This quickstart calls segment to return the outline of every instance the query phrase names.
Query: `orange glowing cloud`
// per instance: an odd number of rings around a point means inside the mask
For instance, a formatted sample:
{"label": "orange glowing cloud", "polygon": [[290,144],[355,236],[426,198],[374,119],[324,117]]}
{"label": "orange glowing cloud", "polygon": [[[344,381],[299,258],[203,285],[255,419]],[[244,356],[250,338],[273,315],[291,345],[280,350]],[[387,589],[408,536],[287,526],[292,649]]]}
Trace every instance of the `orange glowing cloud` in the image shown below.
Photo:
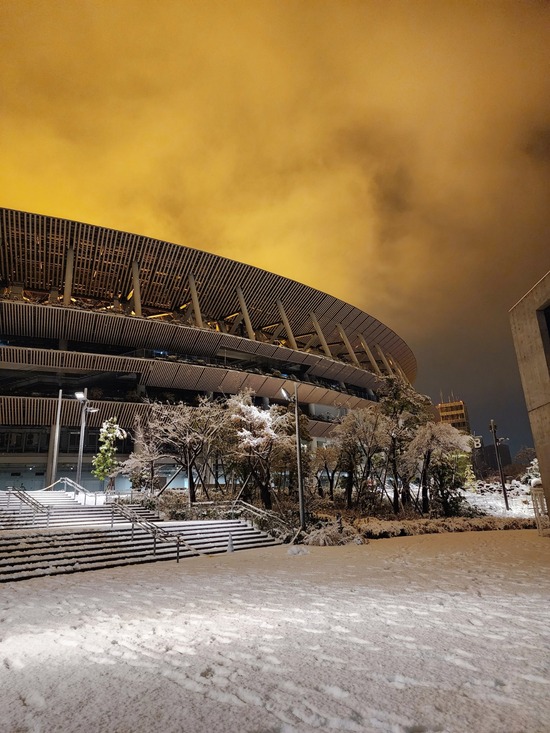
{"label": "orange glowing cloud", "polygon": [[[488,368],[503,339],[508,339],[507,310],[548,268],[548,193],[550,150],[550,8],[546,2],[521,3],[356,1],[334,2],[259,0],[148,3],[144,0],[56,3],[8,0],[0,8],[3,160],[0,170],[1,205],[121,228],[201,248],[271,270],[328,291],[370,312],[397,330],[418,353],[423,389],[460,389],[458,362],[469,348]],[[503,361],[513,371],[511,344]]]}

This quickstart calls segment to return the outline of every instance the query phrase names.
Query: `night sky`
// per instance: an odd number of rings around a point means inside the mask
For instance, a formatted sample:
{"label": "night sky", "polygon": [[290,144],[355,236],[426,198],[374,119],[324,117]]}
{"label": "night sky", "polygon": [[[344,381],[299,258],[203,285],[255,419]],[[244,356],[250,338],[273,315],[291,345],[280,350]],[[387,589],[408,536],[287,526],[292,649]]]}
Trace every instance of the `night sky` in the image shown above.
{"label": "night sky", "polygon": [[489,440],[488,422],[494,417],[501,436],[510,436],[512,452],[532,443],[509,326],[508,311],[550,268],[550,2],[338,0],[158,0],[89,0],[53,1],[4,0],[0,5],[0,134],[2,142],[0,205],[135,232],[203,249],[276,272],[333,294],[374,315],[401,335],[417,355],[419,371],[416,387],[437,402],[452,395],[467,401],[473,429]]}

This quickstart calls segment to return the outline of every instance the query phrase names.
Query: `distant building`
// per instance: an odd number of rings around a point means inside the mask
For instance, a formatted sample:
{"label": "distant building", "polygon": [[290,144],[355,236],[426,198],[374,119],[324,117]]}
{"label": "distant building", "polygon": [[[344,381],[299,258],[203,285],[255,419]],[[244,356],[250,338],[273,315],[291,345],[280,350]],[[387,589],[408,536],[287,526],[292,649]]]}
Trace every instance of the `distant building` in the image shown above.
{"label": "distant building", "polygon": [[467,408],[465,404],[462,400],[454,400],[440,403],[436,406],[442,422],[448,423],[462,432],[468,434],[471,432]]}
{"label": "distant building", "polygon": [[[496,471],[498,470],[498,464],[494,444],[490,444],[482,448],[484,461],[487,467]],[[503,468],[511,464],[511,455],[509,446],[504,443],[498,443],[498,451],[501,464]]]}
{"label": "distant building", "polygon": [[550,271],[510,310],[510,317],[513,337],[524,394],[537,455],[547,504],[550,506]]}

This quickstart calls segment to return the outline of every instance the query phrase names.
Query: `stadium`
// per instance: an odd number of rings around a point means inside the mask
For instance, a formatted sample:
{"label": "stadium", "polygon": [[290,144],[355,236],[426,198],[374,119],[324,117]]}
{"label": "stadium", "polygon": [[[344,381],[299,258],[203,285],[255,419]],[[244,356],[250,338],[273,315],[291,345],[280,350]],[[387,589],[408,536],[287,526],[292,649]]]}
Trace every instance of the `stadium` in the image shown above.
{"label": "stadium", "polygon": [[[410,348],[395,332],[369,314],[333,296],[271,272],[185,246],[125,232],[43,215],[1,208],[0,285],[0,467],[1,485],[40,490],[58,475],[74,475],[79,449],[84,456],[82,484],[93,487],[95,481],[89,472],[102,422],[115,415],[121,427],[132,429],[137,415],[146,419],[150,401],[193,403],[197,395],[220,396],[251,389],[259,403],[285,402],[285,395],[297,394],[299,406],[308,417],[311,439],[318,443],[326,439],[339,415],[375,400],[380,377],[393,374],[414,382],[417,362]],[[86,418],[85,443],[80,447],[83,414]],[[120,455],[132,450],[129,437]],[[85,393],[87,402],[75,398],[75,393]]]}

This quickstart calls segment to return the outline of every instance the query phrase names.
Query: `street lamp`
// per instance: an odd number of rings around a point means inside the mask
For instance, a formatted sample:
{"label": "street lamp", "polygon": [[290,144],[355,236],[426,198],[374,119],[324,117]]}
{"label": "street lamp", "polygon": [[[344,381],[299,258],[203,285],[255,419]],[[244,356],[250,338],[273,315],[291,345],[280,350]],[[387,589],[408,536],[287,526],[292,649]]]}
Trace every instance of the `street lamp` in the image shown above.
{"label": "street lamp", "polygon": [[93,413],[98,412],[98,408],[94,408],[88,407],[87,388],[83,391],[75,392],[76,399],[80,402],[81,406],[80,434],[79,441],[79,446],[76,477],[76,482],[80,487],[82,469],[83,455],[86,421],[86,417],[88,413]]}
{"label": "street lamp", "polygon": [[499,449],[500,444],[502,439],[497,439],[497,426],[493,419],[490,421],[489,430],[492,431],[495,450],[497,465],[499,471],[502,487],[506,510],[510,509],[506,490],[505,481]]}
{"label": "street lamp", "polygon": [[[301,445],[299,419],[298,394],[298,386],[295,382],[294,389],[294,396],[295,424],[296,446],[297,475],[299,506],[300,529],[305,532],[306,526],[305,519],[304,496],[302,470],[302,464]],[[287,391],[281,387],[281,392],[284,398],[290,402],[292,399]]]}

